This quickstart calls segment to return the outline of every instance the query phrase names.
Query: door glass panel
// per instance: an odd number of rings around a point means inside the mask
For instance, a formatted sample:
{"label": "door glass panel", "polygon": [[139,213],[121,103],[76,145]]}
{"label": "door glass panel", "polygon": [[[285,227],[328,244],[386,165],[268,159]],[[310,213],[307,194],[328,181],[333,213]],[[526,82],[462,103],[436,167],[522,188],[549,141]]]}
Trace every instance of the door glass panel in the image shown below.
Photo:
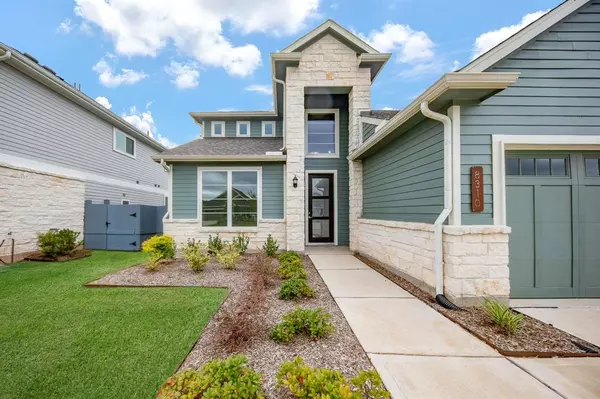
{"label": "door glass panel", "polygon": [[208,172],[202,172],[202,226],[218,227],[227,226],[227,172]]}
{"label": "door glass panel", "polygon": [[329,179],[327,178],[313,178],[312,181],[312,196],[315,197],[323,197],[321,196],[328,197],[329,195]]}
{"label": "door glass panel", "polygon": [[556,159],[551,159],[551,172],[552,176],[566,176],[566,159],[562,158],[557,159],[555,158]]}
{"label": "door glass panel", "polygon": [[599,159],[597,158],[585,158],[585,164],[586,176],[595,177],[593,176],[598,176],[600,175],[599,166]]}
{"label": "door glass panel", "polygon": [[539,176],[549,176],[550,174],[550,160],[548,159],[536,159],[536,174]]}
{"label": "door glass panel", "polygon": [[313,199],[312,204],[312,211],[311,216],[314,217],[329,217],[329,208],[330,204],[329,199]]}
{"label": "door glass panel", "polygon": [[329,224],[329,220],[312,220],[312,234],[314,238],[330,238]]}
{"label": "door glass panel", "polygon": [[506,174],[509,175],[519,175],[519,159],[517,158],[506,158]]}
{"label": "door glass panel", "polygon": [[524,158],[520,160],[521,168],[521,175],[535,175],[534,164],[534,159],[530,158]]}

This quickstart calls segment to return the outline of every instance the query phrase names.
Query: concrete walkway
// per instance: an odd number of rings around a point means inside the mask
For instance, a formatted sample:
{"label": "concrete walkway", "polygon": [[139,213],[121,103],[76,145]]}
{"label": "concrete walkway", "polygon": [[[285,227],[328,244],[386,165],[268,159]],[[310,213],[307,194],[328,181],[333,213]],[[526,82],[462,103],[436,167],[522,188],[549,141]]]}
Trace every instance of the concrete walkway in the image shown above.
{"label": "concrete walkway", "polygon": [[[324,280],[360,342],[395,399],[436,398],[462,398],[466,399],[493,398],[593,398],[600,394],[595,388],[596,379],[592,373],[599,370],[595,365],[585,364],[579,358],[578,369],[584,375],[573,382],[567,377],[553,380],[552,373],[558,373],[564,362],[555,364],[553,369],[534,362],[524,362],[518,365],[504,358],[497,352],[416,298],[364,264],[347,252],[327,253],[326,249],[319,249],[317,254],[308,252],[311,259]],[[549,383],[556,384],[557,388],[549,388]],[[537,361],[555,359],[524,359]],[[585,385],[586,376],[592,383]],[[531,369],[536,372],[527,372],[523,369]]]}

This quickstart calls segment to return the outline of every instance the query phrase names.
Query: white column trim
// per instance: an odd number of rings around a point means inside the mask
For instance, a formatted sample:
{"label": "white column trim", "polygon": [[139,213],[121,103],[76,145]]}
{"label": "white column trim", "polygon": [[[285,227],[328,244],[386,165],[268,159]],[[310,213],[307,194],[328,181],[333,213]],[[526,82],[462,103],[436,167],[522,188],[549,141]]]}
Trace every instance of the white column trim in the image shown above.
{"label": "white column trim", "polygon": [[461,168],[462,164],[461,159],[461,144],[460,140],[461,132],[460,105],[453,105],[448,110],[448,115],[452,121],[452,185],[453,189],[452,202],[452,211],[449,216],[449,225],[462,225],[462,208],[461,185]]}

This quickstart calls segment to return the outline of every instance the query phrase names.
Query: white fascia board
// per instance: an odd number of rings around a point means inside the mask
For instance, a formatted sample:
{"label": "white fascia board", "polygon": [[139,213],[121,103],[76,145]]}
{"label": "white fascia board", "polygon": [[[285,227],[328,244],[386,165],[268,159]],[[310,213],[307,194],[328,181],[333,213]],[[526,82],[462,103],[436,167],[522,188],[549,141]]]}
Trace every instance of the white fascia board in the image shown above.
{"label": "white fascia board", "polygon": [[226,161],[235,162],[241,161],[250,162],[269,162],[284,161],[287,159],[286,155],[258,155],[254,156],[242,155],[215,155],[211,156],[205,155],[159,155],[161,154],[152,156],[153,161],[159,161],[163,160],[166,162],[204,162],[213,161],[228,162]]}
{"label": "white fascia board", "polygon": [[365,123],[379,126],[380,125],[386,122],[386,120],[384,119],[380,119],[371,117],[367,117],[361,116],[360,118],[362,123]]}
{"label": "white fascia board", "polygon": [[426,90],[401,111],[385,123],[378,126],[374,134],[370,139],[349,155],[348,160],[354,160],[374,146],[378,142],[414,116],[420,113],[420,104],[424,101],[433,102],[448,90],[457,89],[471,89],[475,90],[482,89],[502,90],[515,83],[520,75],[519,73],[492,72],[478,73],[460,73],[454,72],[446,74]]}
{"label": "white fascia board", "polygon": [[592,0],[566,0],[563,3],[510,37],[460,69],[459,73],[468,72],[483,72],[495,64],[526,44],[590,2]]}
{"label": "white fascia board", "polygon": [[189,114],[194,118],[211,118],[234,117],[274,117],[277,115],[273,109],[268,111],[221,111],[199,112],[190,112]]}

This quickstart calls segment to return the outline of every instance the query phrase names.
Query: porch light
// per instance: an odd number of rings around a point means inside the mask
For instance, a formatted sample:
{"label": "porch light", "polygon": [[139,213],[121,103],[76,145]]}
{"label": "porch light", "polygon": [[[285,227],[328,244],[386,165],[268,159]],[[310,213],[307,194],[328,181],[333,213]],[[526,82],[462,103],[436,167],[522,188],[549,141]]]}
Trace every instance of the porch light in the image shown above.
{"label": "porch light", "polygon": [[293,187],[296,188],[297,188],[298,184],[298,179],[296,175],[294,175],[293,180]]}

